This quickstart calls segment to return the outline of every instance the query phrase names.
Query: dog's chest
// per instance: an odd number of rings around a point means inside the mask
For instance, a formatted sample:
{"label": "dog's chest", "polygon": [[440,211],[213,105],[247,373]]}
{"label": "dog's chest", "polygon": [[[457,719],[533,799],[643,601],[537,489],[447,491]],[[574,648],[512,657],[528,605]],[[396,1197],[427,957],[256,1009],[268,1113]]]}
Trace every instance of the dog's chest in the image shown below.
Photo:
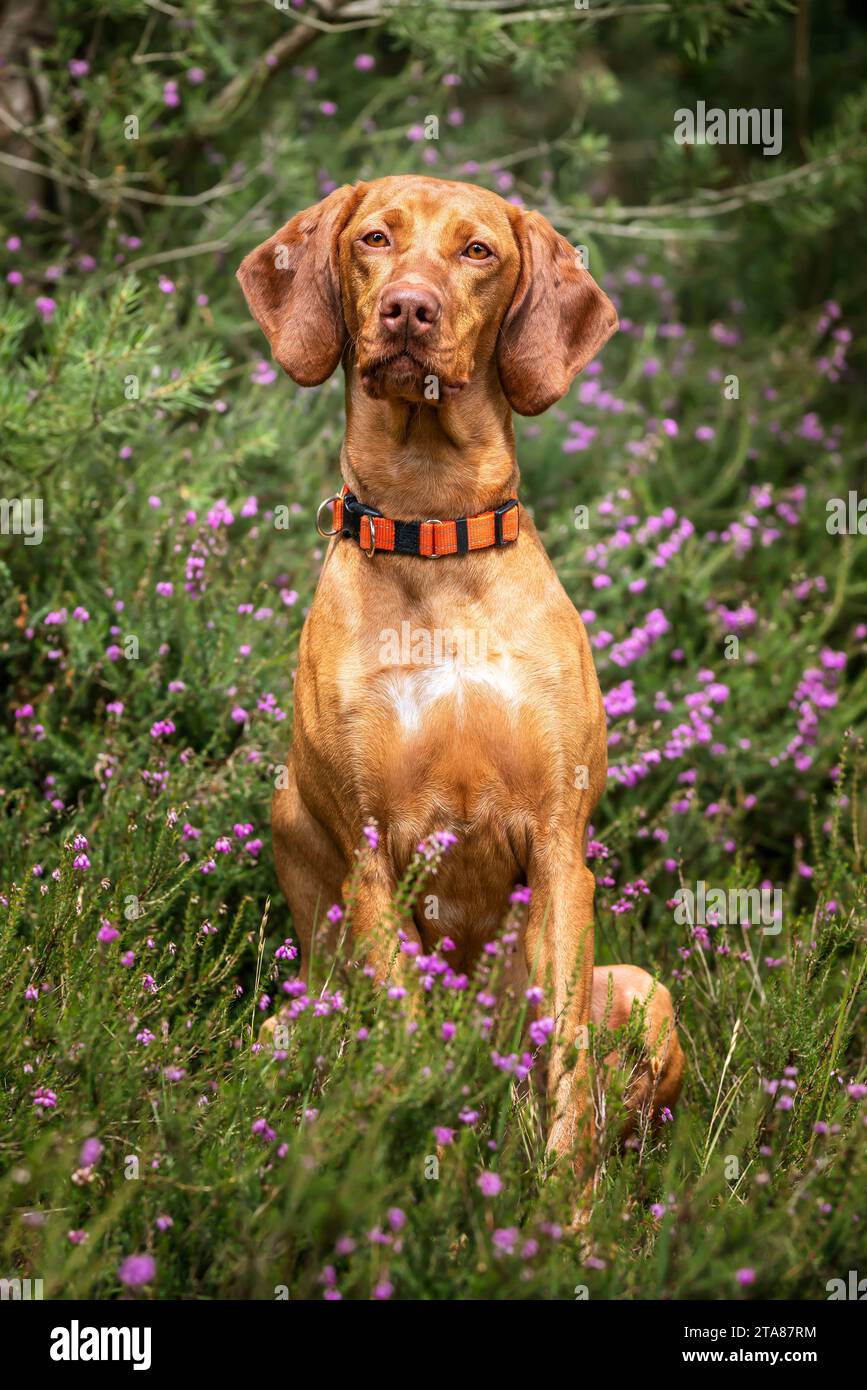
{"label": "dog's chest", "polygon": [[418,800],[421,788],[435,793],[442,811],[472,821],[482,806],[514,809],[517,800],[534,797],[550,779],[558,748],[570,737],[568,664],[531,640],[526,626],[500,613],[483,622],[476,613],[450,613],[447,624],[405,618],[393,626],[383,626],[347,651],[339,671],[341,723],[350,730],[353,750],[389,789],[391,807]]}
{"label": "dog's chest", "polygon": [[435,724],[447,719],[457,732],[468,728],[474,721],[492,716],[511,722],[518,718],[530,695],[518,663],[508,652],[482,656],[455,646],[444,646],[436,660],[386,667],[370,680],[371,697],[394,723],[396,737],[402,740],[423,735],[426,723]]}
{"label": "dog's chest", "polygon": [[335,567],[318,593],[302,653],[296,697],[296,736],[315,744],[320,765],[331,765],[350,823],[357,818],[346,799],[356,790],[362,815],[374,814],[381,827],[397,825],[409,844],[441,826],[488,827],[488,836],[511,835],[517,826],[532,826],[558,814],[574,794],[575,767],[597,756],[587,751],[596,729],[604,739],[604,717],[586,637],[574,609],[552,571],[530,554],[525,564],[507,573],[492,563],[474,583],[442,578],[422,567],[412,585],[392,583],[387,568],[372,578],[355,563],[348,575]]}
{"label": "dog's chest", "polygon": [[442,724],[471,737],[473,724],[492,718],[513,723],[534,701],[535,666],[525,642],[511,634],[499,615],[491,616],[460,610],[440,619],[408,617],[393,625],[383,625],[348,653],[341,671],[341,692],[346,703],[356,708],[362,699],[368,715],[389,725],[392,739],[415,742]]}

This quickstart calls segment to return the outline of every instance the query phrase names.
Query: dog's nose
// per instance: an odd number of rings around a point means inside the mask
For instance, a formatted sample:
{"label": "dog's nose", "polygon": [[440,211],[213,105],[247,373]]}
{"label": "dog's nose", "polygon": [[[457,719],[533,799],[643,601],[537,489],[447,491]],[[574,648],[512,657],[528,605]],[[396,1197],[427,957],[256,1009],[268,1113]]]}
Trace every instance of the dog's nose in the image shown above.
{"label": "dog's nose", "polygon": [[388,331],[395,334],[406,333],[409,338],[418,337],[428,332],[440,317],[441,304],[432,292],[417,285],[399,282],[387,286],[380,297],[379,310],[382,321]]}

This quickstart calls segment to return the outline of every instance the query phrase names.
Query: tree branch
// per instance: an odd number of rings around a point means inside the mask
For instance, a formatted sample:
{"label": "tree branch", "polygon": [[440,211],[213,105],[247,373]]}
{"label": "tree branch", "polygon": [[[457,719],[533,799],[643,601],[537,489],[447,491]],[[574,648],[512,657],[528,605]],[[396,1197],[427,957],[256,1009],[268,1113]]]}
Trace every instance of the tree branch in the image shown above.
{"label": "tree branch", "polygon": [[[218,129],[229,116],[236,111],[246,98],[263,87],[267,81],[314,41],[322,31],[328,32],[330,26],[312,16],[301,16],[288,12],[287,16],[297,25],[277,41],[258,59],[235,75],[210,103],[197,124],[198,133],[207,133]],[[331,0],[328,10],[335,15],[344,7],[346,0]]]}

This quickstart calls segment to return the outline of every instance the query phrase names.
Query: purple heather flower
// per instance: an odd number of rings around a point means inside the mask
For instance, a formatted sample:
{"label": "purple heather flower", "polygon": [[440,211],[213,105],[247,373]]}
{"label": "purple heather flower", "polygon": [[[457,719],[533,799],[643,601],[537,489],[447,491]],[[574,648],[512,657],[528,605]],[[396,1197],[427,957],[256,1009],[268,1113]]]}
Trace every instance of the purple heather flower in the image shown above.
{"label": "purple heather flower", "polygon": [[495,1197],[501,1192],[503,1187],[502,1180],[497,1173],[490,1171],[486,1171],[481,1173],[477,1181],[477,1185],[482,1193],[486,1197]]}
{"label": "purple heather flower", "polygon": [[138,1287],[148,1284],[154,1279],[156,1272],[156,1262],[150,1254],[135,1254],[129,1256],[123,1261],[118,1270],[118,1277],[121,1283],[132,1288]]}
{"label": "purple heather flower", "polygon": [[520,1236],[520,1233],[517,1227],[501,1228],[494,1231],[492,1240],[495,1250],[503,1253],[512,1254]]}
{"label": "purple heather flower", "polygon": [[99,1160],[103,1152],[103,1145],[97,1138],[92,1137],[85,1140],[81,1147],[79,1157],[79,1166],[84,1167],[90,1167],[96,1164]]}
{"label": "purple heather flower", "polygon": [[530,1026],[529,1031],[531,1040],[536,1047],[542,1047],[547,1041],[549,1036],[553,1033],[555,1024],[554,1018],[549,1016],[534,1021]]}
{"label": "purple heather flower", "polygon": [[258,385],[268,385],[277,379],[277,372],[273,365],[267,362],[263,359],[259,359],[254,369],[249,378],[252,383]]}

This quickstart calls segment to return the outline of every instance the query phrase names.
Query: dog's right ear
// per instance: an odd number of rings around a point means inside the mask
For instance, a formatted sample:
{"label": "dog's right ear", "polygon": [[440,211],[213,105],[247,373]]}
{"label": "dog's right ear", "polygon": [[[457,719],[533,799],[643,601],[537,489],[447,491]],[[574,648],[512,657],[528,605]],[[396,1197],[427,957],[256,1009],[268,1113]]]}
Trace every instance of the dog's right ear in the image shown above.
{"label": "dog's right ear", "polygon": [[581,264],[574,248],[539,213],[510,209],[521,262],[517,287],[500,329],[497,352],[500,381],[509,404],[520,415],[535,416],[563,397],[575,375],[582,370],[618,328],[616,308]]}
{"label": "dog's right ear", "polygon": [[319,386],[337,369],[347,338],[341,300],[337,254],[337,240],[365,191],[365,184],[345,185],[330,193],[319,203],[296,214],[283,228],[255,249],[243,261],[236,273],[252,314],[268,338],[275,360],[299,386]]}

